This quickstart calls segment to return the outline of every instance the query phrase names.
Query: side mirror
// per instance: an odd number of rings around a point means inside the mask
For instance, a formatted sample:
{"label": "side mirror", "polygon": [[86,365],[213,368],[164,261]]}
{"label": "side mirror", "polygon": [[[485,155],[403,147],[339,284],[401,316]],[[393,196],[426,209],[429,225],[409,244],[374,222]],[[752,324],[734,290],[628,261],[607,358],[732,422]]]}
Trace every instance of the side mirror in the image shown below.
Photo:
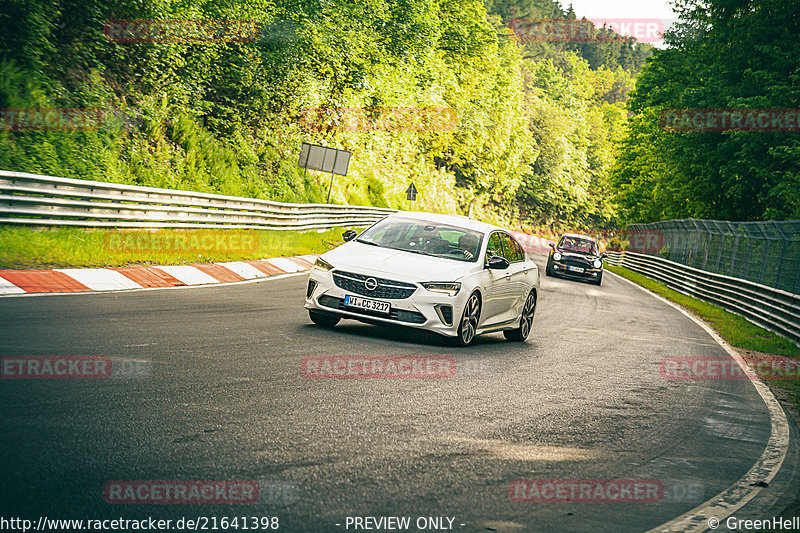
{"label": "side mirror", "polygon": [[550,246],[549,247],[553,249],[555,249],[555,244],[551,242],[547,244]]}
{"label": "side mirror", "polygon": [[492,256],[488,262],[488,269],[496,269],[503,270],[507,269],[510,265],[509,261],[503,257],[499,256]]}
{"label": "side mirror", "polygon": [[347,242],[353,240],[358,234],[358,232],[354,230],[348,230],[344,232],[343,232],[342,236],[345,242]]}
{"label": "side mirror", "polygon": [[602,252],[600,255],[601,259],[603,259],[607,258],[607,254],[606,252]]}

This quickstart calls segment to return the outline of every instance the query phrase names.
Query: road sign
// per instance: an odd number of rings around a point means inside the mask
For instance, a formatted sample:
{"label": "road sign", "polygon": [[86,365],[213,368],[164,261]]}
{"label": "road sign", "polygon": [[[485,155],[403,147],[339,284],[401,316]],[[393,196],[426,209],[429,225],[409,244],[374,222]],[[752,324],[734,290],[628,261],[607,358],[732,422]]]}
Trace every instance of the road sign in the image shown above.
{"label": "road sign", "polygon": [[344,150],[303,143],[301,149],[298,164],[299,167],[313,170],[318,170],[344,176],[348,171],[351,152]]}
{"label": "road sign", "polygon": [[418,192],[413,182],[408,188],[406,192],[407,200],[410,201],[415,201]]}
{"label": "road sign", "polygon": [[344,176],[348,171],[351,152],[307,143],[302,143],[300,154],[298,162],[298,166],[305,169],[304,174],[309,169],[322,171],[331,173],[327,201],[329,204],[332,185],[333,175],[336,174]]}

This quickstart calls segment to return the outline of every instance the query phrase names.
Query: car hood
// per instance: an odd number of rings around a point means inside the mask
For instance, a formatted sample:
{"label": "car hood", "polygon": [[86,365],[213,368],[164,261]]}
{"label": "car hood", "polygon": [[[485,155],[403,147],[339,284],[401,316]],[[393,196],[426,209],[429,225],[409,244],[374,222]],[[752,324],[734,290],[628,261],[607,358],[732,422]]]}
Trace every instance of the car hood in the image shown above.
{"label": "car hood", "polygon": [[424,281],[455,281],[468,274],[479,269],[483,266],[476,262],[471,263],[429,256],[363,244],[356,241],[351,241],[325,253],[320,257],[338,269],[384,277],[388,276],[399,281],[417,282]]}

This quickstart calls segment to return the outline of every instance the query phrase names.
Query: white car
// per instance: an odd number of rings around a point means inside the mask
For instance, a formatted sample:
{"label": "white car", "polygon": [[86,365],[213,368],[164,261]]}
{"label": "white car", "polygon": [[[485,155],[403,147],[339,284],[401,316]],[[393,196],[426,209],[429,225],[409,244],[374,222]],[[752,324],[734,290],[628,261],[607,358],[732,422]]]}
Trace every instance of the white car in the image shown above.
{"label": "white car", "polygon": [[501,228],[464,217],[410,212],[399,212],[386,217],[359,234],[351,230],[343,234],[346,243],[319,256],[310,272],[305,306],[313,323],[332,328],[344,317],[371,323],[385,323],[420,328],[453,338],[458,345],[468,346],[477,334],[502,331],[508,340],[524,341],[530,333],[535,312],[540,281],[537,265],[529,258],[514,237]]}

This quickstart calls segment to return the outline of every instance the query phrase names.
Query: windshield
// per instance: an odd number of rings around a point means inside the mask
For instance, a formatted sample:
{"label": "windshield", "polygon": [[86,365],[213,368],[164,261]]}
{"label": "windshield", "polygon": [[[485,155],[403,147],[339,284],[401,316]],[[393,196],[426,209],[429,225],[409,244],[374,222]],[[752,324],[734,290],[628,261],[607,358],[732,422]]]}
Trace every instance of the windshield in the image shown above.
{"label": "windshield", "polygon": [[593,240],[574,237],[568,237],[564,236],[559,244],[558,248],[564,251],[574,253],[590,254],[597,255],[598,253],[598,248],[596,242]]}
{"label": "windshield", "polygon": [[420,220],[396,218],[387,218],[377,223],[363,232],[356,240],[361,243],[414,253],[468,262],[477,261],[483,235],[479,232],[457,227]]}

